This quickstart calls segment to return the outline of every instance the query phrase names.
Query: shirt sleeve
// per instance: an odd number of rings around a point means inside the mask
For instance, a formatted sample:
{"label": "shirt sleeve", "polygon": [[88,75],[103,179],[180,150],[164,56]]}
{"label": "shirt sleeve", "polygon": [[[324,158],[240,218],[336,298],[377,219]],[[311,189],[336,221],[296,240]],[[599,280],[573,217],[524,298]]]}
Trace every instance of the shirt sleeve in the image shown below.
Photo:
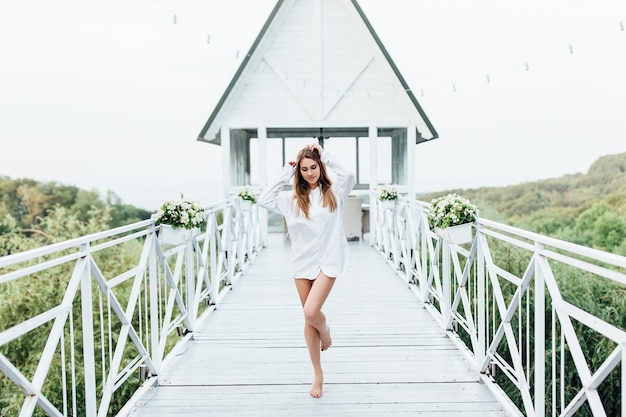
{"label": "shirt sleeve", "polygon": [[285,196],[281,196],[281,192],[285,186],[290,182],[296,169],[287,163],[285,165],[277,176],[266,188],[259,198],[258,204],[265,209],[276,212],[280,214],[285,215],[288,209],[289,199]]}
{"label": "shirt sleeve", "polygon": [[335,155],[331,154],[327,151],[323,151],[321,158],[322,162],[335,172],[337,176],[335,183],[338,195],[343,202],[346,199],[352,190],[356,183],[356,175],[342,163]]}

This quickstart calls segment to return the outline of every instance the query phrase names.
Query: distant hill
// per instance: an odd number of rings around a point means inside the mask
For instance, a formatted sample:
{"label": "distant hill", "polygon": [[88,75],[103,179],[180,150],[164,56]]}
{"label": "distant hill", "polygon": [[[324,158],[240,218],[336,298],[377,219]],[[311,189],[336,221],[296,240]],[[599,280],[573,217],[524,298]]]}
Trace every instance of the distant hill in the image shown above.
{"label": "distant hill", "polygon": [[603,201],[611,207],[617,209],[626,207],[626,153],[604,156],[593,163],[586,174],[578,174],[566,175],[562,177],[502,187],[484,187],[472,189],[455,189],[421,195],[419,199],[427,202],[437,197],[451,193],[456,193],[469,199],[483,211],[491,214],[498,218],[493,220],[516,219],[535,214],[539,211],[556,208],[569,209],[573,213],[579,213],[589,208],[594,204]]}
{"label": "distant hill", "polygon": [[119,197],[110,190],[104,197],[95,191],[89,191],[56,182],[41,182],[25,178],[15,179],[5,176],[0,176],[0,235],[8,232],[15,228],[29,229],[35,227],[43,221],[51,212],[60,207],[68,210],[68,214],[75,216],[78,220],[86,222],[90,220],[93,209],[107,209],[109,218],[107,226],[112,228],[150,218],[152,212],[123,203]]}
{"label": "distant hill", "polygon": [[486,218],[575,243],[619,254],[626,255],[626,153],[603,156],[593,163],[586,174],[566,175],[562,177],[504,187],[485,187],[473,189],[455,189],[421,195],[417,199],[428,202],[437,197],[450,193],[454,193],[466,197],[480,209],[480,216]]}

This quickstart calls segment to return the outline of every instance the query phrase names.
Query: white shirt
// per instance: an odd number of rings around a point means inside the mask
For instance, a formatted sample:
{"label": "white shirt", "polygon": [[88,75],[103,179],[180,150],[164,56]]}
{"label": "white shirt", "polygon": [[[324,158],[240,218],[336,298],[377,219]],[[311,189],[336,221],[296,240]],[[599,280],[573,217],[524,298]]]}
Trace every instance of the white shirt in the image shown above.
{"label": "white shirt", "polygon": [[356,177],[334,156],[323,150],[321,158],[322,162],[337,175],[331,187],[337,202],[337,207],[334,212],[330,212],[329,208],[322,206],[323,201],[319,186],[311,191],[309,197],[310,203],[308,219],[303,213],[297,214],[296,203],[293,192],[282,192],[284,186],[291,182],[296,169],[287,163],[277,177],[268,186],[259,199],[260,206],[284,216],[290,236],[293,256],[293,273],[295,278],[315,279],[321,270],[328,277],[337,277],[346,272],[350,265],[350,255],[349,248],[345,234],[342,216],[345,200],[356,183]]}

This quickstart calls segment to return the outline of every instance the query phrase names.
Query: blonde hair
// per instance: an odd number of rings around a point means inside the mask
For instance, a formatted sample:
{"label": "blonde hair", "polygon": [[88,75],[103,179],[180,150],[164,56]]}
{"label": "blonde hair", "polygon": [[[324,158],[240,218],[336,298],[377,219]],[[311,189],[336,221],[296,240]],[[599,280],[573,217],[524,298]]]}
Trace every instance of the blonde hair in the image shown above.
{"label": "blonde hair", "polygon": [[297,214],[304,213],[305,217],[309,218],[310,199],[309,198],[310,188],[309,184],[302,175],[300,169],[301,162],[304,158],[313,159],[320,169],[319,185],[322,195],[323,207],[327,207],[332,212],[336,211],[337,205],[335,197],[331,189],[332,181],[328,175],[324,164],[322,163],[320,155],[316,149],[310,150],[307,146],[298,153],[296,160],[296,167],[293,186],[294,190],[294,199],[296,200]]}

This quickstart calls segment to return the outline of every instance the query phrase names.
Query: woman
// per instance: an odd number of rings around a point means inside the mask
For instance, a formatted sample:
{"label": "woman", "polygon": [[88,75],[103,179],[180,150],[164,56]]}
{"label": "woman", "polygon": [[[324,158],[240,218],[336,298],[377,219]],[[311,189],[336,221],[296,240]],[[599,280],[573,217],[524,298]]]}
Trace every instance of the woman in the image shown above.
{"label": "woman", "polygon": [[[336,277],[347,271],[350,262],[348,245],[343,226],[342,213],[345,200],[355,184],[355,176],[332,155],[327,152],[318,144],[311,144],[302,149],[298,154],[296,160],[288,162],[277,177],[260,197],[258,202],[261,206],[284,216],[291,241],[293,258],[293,274],[305,318],[304,334],[314,371],[314,378],[310,393],[313,398],[322,397],[323,376],[320,353],[331,346],[332,340],[326,318],[321,309],[333,286]],[[283,187],[289,183],[292,177],[294,192],[290,195],[281,193]],[[334,184],[331,180],[326,170],[326,165],[338,175]]]}

